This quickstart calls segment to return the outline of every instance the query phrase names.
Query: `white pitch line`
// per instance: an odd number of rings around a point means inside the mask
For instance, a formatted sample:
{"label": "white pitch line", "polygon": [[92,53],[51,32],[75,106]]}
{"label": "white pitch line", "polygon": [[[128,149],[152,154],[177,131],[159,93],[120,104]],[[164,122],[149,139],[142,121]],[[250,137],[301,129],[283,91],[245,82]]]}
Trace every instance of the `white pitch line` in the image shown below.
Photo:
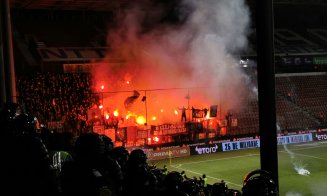
{"label": "white pitch line", "polygon": [[[311,146],[309,147],[297,148],[291,150],[293,151],[303,150],[315,148],[327,147],[327,145],[318,145],[316,146]],[[319,157],[308,155],[299,153],[295,153],[293,154],[300,155],[313,158],[323,160],[327,160],[327,159],[326,159]],[[287,153],[289,153],[284,150],[281,150],[277,152]]]}
{"label": "white pitch line", "polygon": [[208,162],[215,161],[224,160],[228,160],[237,158],[241,158],[245,157],[256,156],[260,154],[250,154],[241,156],[228,157],[216,159],[205,160],[201,161],[187,162],[182,164],[182,165],[191,164],[195,164]]}
{"label": "white pitch line", "polygon": [[[291,150],[298,150],[307,149],[316,148],[320,148],[327,147],[327,145],[317,144],[319,145],[313,145],[313,143],[310,147],[306,147],[293,149]],[[297,146],[305,146],[303,145],[294,145]]]}
{"label": "white pitch line", "polygon": [[[194,171],[180,168],[182,165],[183,164],[180,164],[176,166],[171,165],[171,167],[175,168],[176,169],[177,169],[191,173],[199,175],[203,175],[202,174]],[[240,187],[242,187],[242,185],[233,183],[229,181],[224,180],[224,182],[228,183],[226,184],[230,184]],[[206,177],[219,181],[220,181],[224,179],[221,179],[214,177],[206,175],[208,176]]]}
{"label": "white pitch line", "polygon": [[[296,155],[304,156],[317,159],[322,160],[323,160],[327,161],[327,159],[322,158],[314,156],[304,154],[298,153],[293,153]],[[280,152],[287,153],[289,152],[283,151]]]}
{"label": "white pitch line", "polygon": [[319,142],[307,143],[301,143],[294,146],[311,146],[326,145],[327,143],[327,141],[317,141]]}

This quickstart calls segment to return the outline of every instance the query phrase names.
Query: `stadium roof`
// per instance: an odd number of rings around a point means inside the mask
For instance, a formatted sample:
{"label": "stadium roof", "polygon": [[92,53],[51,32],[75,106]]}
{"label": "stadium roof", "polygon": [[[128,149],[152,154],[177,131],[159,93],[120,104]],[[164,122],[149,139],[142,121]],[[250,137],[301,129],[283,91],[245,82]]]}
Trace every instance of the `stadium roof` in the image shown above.
{"label": "stadium roof", "polygon": [[[126,0],[9,0],[10,2],[11,8],[20,9],[28,9],[32,10],[34,9],[57,10],[81,10],[104,11],[108,11],[120,8],[125,6],[132,1]],[[327,5],[326,0],[272,0],[276,4],[312,4]],[[252,5],[256,0],[247,0]],[[159,1],[165,1],[163,0],[156,0]],[[180,1],[176,0],[174,1]]]}
{"label": "stadium roof", "polygon": [[105,11],[109,11],[123,6],[127,4],[128,0],[9,0],[11,8],[20,9],[27,9],[31,10],[35,9],[56,10],[84,10]]}

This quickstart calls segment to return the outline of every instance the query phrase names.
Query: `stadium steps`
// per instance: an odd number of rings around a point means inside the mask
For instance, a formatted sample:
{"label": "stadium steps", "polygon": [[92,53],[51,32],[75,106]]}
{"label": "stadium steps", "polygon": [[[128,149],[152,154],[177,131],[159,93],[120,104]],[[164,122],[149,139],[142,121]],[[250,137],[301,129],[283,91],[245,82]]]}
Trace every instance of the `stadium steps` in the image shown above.
{"label": "stadium steps", "polygon": [[314,116],[316,115],[314,115],[305,108],[301,107],[284,95],[280,93],[276,92],[276,96],[278,96],[282,98],[284,100],[290,105],[294,108],[299,111],[303,114],[308,118],[314,122],[318,125],[321,125],[322,124],[320,120],[319,119]]}

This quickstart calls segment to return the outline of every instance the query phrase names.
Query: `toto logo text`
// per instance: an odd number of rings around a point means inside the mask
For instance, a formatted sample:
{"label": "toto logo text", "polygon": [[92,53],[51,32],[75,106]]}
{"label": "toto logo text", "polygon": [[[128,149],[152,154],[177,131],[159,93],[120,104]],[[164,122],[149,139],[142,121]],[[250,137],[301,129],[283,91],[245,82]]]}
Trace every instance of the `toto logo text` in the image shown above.
{"label": "toto logo text", "polygon": [[216,146],[208,147],[198,147],[198,145],[195,149],[195,151],[199,154],[208,154],[217,152],[218,148],[218,145],[214,145]]}
{"label": "toto logo text", "polygon": [[322,134],[324,135],[319,135],[315,136],[317,137],[317,141],[318,139],[319,141],[322,140],[327,140],[327,134]]}

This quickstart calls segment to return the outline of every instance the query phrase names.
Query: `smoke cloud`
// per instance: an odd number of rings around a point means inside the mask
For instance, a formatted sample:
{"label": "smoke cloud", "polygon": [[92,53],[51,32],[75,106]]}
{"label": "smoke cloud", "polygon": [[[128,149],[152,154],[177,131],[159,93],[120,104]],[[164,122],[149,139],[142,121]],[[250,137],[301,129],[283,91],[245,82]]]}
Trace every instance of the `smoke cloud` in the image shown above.
{"label": "smoke cloud", "polygon": [[[105,105],[123,110],[124,100],[136,90],[147,97],[147,111],[149,115],[166,116],[161,114],[183,106],[201,108],[207,108],[211,105],[221,105],[225,111],[239,107],[242,99],[247,91],[246,77],[239,65],[239,59],[234,55],[241,53],[248,46],[247,39],[250,21],[248,8],[243,0],[177,0],[171,1],[143,0],[136,3],[130,3],[126,7],[119,9],[115,15],[114,23],[110,23],[108,31],[107,44],[110,49],[104,61],[93,70],[95,88],[101,85],[106,84],[105,91],[116,92],[122,92],[118,93],[105,94]],[[144,103],[133,104],[133,112],[144,113]],[[162,117],[161,121],[172,120],[172,117]]]}

